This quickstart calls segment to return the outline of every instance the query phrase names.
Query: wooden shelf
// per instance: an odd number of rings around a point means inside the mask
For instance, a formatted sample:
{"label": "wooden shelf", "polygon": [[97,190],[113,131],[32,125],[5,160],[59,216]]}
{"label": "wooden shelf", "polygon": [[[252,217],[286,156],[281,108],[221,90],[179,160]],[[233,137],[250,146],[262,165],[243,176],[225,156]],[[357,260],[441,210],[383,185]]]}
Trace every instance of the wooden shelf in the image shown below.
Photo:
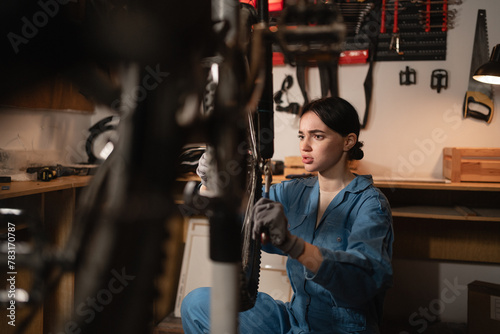
{"label": "wooden shelf", "polygon": [[[500,183],[492,182],[449,182],[449,180],[423,181],[406,181],[384,180],[378,180],[374,177],[374,185],[379,188],[410,189],[442,190],[453,190],[476,191],[500,191]],[[177,181],[183,182],[194,181],[200,181],[199,177],[193,173],[188,173],[177,178]],[[272,183],[277,183],[288,180],[284,175],[273,175]]]}
{"label": "wooden shelf", "polygon": [[442,261],[458,261],[500,264],[500,183],[460,182],[455,183],[433,182],[385,182],[377,181],[376,186],[387,196],[392,209],[395,238],[394,247],[394,257],[402,259],[426,259]]}
{"label": "wooden shelf", "polygon": [[398,189],[414,189],[437,190],[471,191],[500,191],[500,183],[476,182],[450,182],[446,181],[426,182],[402,181],[388,181],[374,180],[375,186],[379,188]]}
{"label": "wooden shelf", "polygon": [[392,209],[393,217],[403,217],[414,218],[446,220],[482,221],[500,222],[500,209],[490,208],[477,208],[473,209],[457,206],[453,207],[433,206],[406,206],[402,207],[393,207]]}
{"label": "wooden shelf", "polygon": [[60,190],[83,187],[89,183],[91,176],[65,176],[47,182],[39,181],[16,181],[9,183],[1,184],[3,185],[7,185],[11,188],[8,190],[0,190],[0,200],[9,198],[13,198],[22,196],[31,195]]}

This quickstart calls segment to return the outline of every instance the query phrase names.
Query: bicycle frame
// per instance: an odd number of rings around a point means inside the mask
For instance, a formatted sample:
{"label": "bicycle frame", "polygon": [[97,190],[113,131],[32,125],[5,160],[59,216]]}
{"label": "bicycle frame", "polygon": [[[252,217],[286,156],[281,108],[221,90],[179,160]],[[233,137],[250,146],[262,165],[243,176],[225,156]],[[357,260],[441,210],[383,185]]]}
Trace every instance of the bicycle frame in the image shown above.
{"label": "bicycle frame", "polygon": [[[168,236],[164,228],[164,222],[179,214],[171,193],[178,174],[172,157],[178,157],[184,145],[193,140],[202,140],[212,147],[215,167],[214,194],[206,208],[210,221],[210,256],[215,263],[211,328],[213,333],[238,333],[238,310],[253,306],[258,283],[247,276],[244,280],[251,286],[250,301],[242,307],[239,290],[242,271],[242,215],[262,194],[262,172],[267,169],[274,152],[272,73],[272,43],[280,44],[291,60],[296,49],[286,45],[293,32],[285,27],[273,35],[268,28],[267,0],[259,1],[257,22],[241,24],[239,2],[235,0],[154,1],[128,0],[116,1],[88,0],[87,18],[78,24],[58,20],[56,32],[67,29],[78,33],[69,37],[61,31],[61,44],[57,50],[36,49],[51,41],[54,36],[43,34],[40,27],[40,43],[27,43],[31,50],[43,52],[42,66],[33,73],[34,81],[46,74],[46,68],[62,72],[98,103],[112,108],[120,118],[117,130],[120,139],[82,195],[74,225],[66,247],[49,260],[41,259],[37,266],[43,269],[48,284],[39,288],[42,296],[61,276],[49,277],[52,272],[74,272],[76,283],[74,316],[70,319],[61,319],[61,332],[70,324],[84,334],[110,333],[135,334],[152,332],[152,306],[155,292],[154,282],[162,255],[161,245]],[[17,63],[36,62],[35,52],[8,56],[2,67],[6,74],[1,86],[8,92],[19,88],[27,77],[16,73],[23,73]],[[211,115],[202,115],[199,111],[205,87],[205,67],[206,62],[217,65],[218,83]],[[77,307],[107,289],[120,277],[125,288],[112,296],[112,302],[90,315]],[[253,261],[260,248],[259,242],[243,245],[244,249],[253,248],[245,256],[245,270],[258,271],[259,261]],[[325,30],[306,27],[300,30],[299,40],[325,34]],[[248,142],[253,142],[250,174],[252,194],[247,196]],[[116,69],[114,78],[105,75],[94,63],[105,63]],[[337,52],[340,38],[334,38],[334,45],[328,52]],[[302,10],[307,1],[299,1],[294,10]],[[341,34],[337,24],[328,27],[336,34]],[[303,48],[299,48],[301,58],[307,56]],[[2,12],[0,18],[8,19],[8,12]],[[247,132],[255,136],[253,140],[247,140]],[[269,191],[270,175],[266,174],[267,187]],[[153,86],[147,78],[157,79]],[[250,36],[252,48],[248,49]]]}

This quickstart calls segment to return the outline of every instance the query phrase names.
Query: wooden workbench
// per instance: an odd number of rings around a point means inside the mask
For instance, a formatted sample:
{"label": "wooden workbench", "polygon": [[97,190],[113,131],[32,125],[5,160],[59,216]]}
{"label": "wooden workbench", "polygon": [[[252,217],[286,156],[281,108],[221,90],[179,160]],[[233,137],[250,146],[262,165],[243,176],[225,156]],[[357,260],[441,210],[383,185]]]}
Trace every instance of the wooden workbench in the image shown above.
{"label": "wooden workbench", "polygon": [[388,198],[392,208],[395,234],[394,253],[395,258],[474,262],[500,264],[500,183],[487,183],[465,182],[452,183],[436,182],[379,182],[375,184]]}
{"label": "wooden workbench", "polygon": [[0,190],[0,200],[30,195],[41,194],[59,190],[80,188],[86,186],[89,182],[92,176],[66,176],[64,177],[57,178],[47,182],[39,181],[23,181],[19,182],[3,183],[0,185],[8,186],[9,190]]}
{"label": "wooden workbench", "polygon": [[[55,179],[48,182],[30,181],[2,183],[1,186],[8,186],[9,190],[0,190],[0,208],[10,208],[21,209],[37,218],[42,225],[49,245],[55,250],[65,245],[71,229],[75,212],[77,196],[80,189],[89,183],[90,176],[68,176]],[[72,274],[65,274],[60,281],[58,286],[47,296],[27,329],[25,333],[46,333],[55,332],[58,320],[69,316],[73,309],[73,301],[74,279]],[[29,290],[33,277],[30,271],[22,268],[16,268],[16,289],[24,289]],[[25,225],[16,225],[15,236],[17,246],[24,241],[28,241],[32,238]],[[11,333],[13,328],[7,324],[6,309],[2,308],[0,312],[0,317],[5,320],[0,322],[0,333]],[[28,314],[28,309],[16,308],[16,327],[18,327]],[[6,271],[0,274],[0,279],[5,282]],[[2,227],[1,233],[7,233],[6,228]]]}
{"label": "wooden workbench", "polygon": [[[0,208],[11,208],[20,209],[38,218],[48,239],[48,245],[51,250],[57,250],[65,246],[72,227],[79,197],[82,190],[91,180],[92,176],[65,176],[47,182],[37,181],[23,181],[0,184],[10,189],[0,191]],[[164,271],[156,280],[156,289],[158,293],[153,306],[154,319],[156,324],[173,310],[182,258],[184,225],[182,219],[172,219],[165,223],[170,237],[163,246],[167,255],[162,264]],[[73,273],[68,273],[61,280],[58,286],[45,299],[24,334],[60,333],[55,330],[61,328],[58,322],[68,320],[74,308],[74,292],[75,286]],[[29,290],[33,277],[30,271],[19,267],[16,277],[16,288]],[[31,237],[30,232],[25,225],[16,226],[16,242],[28,241]],[[7,324],[6,309],[2,308],[0,312],[0,316],[3,320],[0,324],[0,333],[11,333],[14,328]],[[16,324],[18,327],[27,316],[27,309],[16,309]],[[0,279],[5,282],[7,272],[0,272]],[[0,227],[0,234],[7,233],[6,228]]]}

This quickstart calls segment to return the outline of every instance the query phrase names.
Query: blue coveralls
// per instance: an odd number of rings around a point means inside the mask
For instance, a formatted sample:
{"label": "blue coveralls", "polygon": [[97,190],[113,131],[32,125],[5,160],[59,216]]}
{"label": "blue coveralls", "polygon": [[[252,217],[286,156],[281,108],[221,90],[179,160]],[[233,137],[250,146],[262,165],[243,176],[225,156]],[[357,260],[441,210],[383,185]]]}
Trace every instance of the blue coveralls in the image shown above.
{"label": "blue coveralls", "polygon": [[[286,181],[272,186],[270,192],[270,199],[278,201],[283,205],[291,233],[318,247],[323,257],[323,261],[317,273],[312,273],[296,260],[289,258],[286,267],[294,294],[289,304],[274,300],[266,294],[259,293],[256,304],[253,308],[240,314],[240,333],[339,333],[378,333],[378,324],[381,319],[383,302],[386,290],[392,285],[392,268],[391,264],[393,235],[391,210],[387,199],[374,185],[370,175],[357,176],[333,199],[325,211],[316,229],[316,223],[319,199],[319,184],[316,177]],[[184,298],[181,311],[182,322],[186,333],[209,333],[209,288],[201,288],[193,291]],[[282,253],[278,249],[266,245],[265,252]]]}

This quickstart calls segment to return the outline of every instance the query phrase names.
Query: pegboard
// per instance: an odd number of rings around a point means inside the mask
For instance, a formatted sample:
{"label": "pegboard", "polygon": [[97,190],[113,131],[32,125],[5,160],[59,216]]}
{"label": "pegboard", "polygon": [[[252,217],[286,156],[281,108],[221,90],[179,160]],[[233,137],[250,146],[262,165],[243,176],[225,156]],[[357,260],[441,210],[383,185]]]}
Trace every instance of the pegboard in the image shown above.
{"label": "pegboard", "polygon": [[[336,2],[344,18],[347,29],[347,36],[345,44],[345,50],[357,50],[370,49],[374,54],[374,61],[442,60],[446,60],[447,31],[452,28],[457,11],[457,6],[461,4],[461,0],[385,0],[357,2],[344,0]],[[375,47],[369,47],[371,42]]]}

